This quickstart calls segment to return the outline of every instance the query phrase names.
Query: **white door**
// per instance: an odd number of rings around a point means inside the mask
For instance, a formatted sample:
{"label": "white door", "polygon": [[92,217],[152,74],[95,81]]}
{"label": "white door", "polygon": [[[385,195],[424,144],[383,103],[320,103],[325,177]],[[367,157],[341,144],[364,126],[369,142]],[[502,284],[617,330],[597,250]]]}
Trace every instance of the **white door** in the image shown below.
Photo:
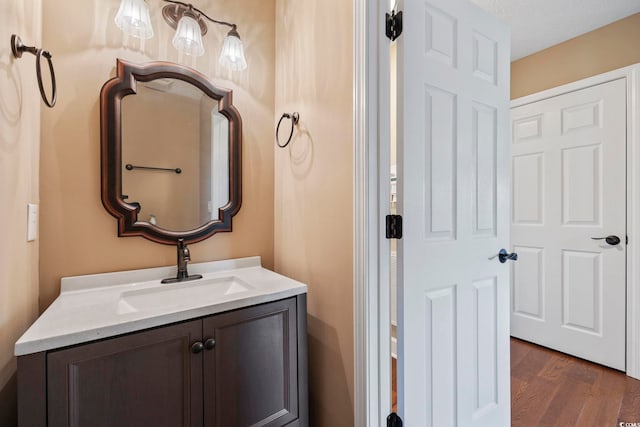
{"label": "white door", "polygon": [[399,213],[404,217],[404,237],[398,241],[399,299],[399,351],[398,392],[399,412],[407,426],[506,426],[510,425],[509,360],[509,266],[491,258],[509,244],[509,29],[497,19],[465,0],[405,0],[398,6],[404,15],[404,31],[398,40],[398,93],[399,97],[398,138]]}
{"label": "white door", "polygon": [[[512,172],[513,176],[512,241],[514,250],[519,253],[520,259],[513,267],[513,279],[511,329],[513,336],[621,370],[625,370],[626,182],[626,93],[625,80],[621,79],[518,107],[512,110]],[[600,240],[591,239],[617,235],[620,242]]]}

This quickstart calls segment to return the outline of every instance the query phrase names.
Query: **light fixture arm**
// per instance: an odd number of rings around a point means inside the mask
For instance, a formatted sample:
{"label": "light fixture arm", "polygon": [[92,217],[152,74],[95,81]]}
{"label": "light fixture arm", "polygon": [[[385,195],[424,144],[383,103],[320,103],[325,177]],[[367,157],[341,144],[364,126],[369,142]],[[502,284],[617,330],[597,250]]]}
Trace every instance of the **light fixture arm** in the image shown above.
{"label": "light fixture arm", "polygon": [[237,26],[236,24],[231,23],[214,19],[210,17],[203,12],[199,9],[195,7],[191,4],[180,1],[174,0],[162,0],[165,2],[180,5],[193,10],[201,16],[214,23],[227,26],[232,28],[232,30],[236,30]]}

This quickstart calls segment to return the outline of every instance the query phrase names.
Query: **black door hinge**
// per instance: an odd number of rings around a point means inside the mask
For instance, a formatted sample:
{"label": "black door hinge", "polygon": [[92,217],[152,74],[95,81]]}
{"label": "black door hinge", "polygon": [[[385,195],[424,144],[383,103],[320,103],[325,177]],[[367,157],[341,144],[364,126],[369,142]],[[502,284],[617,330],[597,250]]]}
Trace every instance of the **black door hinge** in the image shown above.
{"label": "black door hinge", "polygon": [[387,419],[387,427],[402,427],[403,423],[401,418],[394,412],[389,415]]}
{"label": "black door hinge", "polygon": [[391,41],[395,41],[402,33],[403,28],[402,11],[397,11],[399,12],[392,11],[390,15],[388,12],[385,16],[386,20],[386,35]]}
{"label": "black door hinge", "polygon": [[402,239],[402,217],[399,215],[386,215],[386,239]]}

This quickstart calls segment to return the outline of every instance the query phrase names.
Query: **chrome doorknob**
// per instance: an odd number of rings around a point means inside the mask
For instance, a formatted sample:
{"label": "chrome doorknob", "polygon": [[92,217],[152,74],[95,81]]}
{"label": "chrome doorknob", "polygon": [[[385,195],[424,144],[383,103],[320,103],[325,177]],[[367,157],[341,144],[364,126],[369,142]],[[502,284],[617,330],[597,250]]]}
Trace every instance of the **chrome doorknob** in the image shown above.
{"label": "chrome doorknob", "polygon": [[501,249],[498,254],[498,258],[500,262],[500,263],[504,263],[508,260],[517,261],[518,259],[518,254],[514,252],[512,253],[508,253],[505,249]]}
{"label": "chrome doorknob", "polygon": [[620,244],[621,240],[618,236],[612,235],[605,237],[593,237],[590,239],[595,240],[605,240],[606,243],[612,246],[616,246],[616,245]]}

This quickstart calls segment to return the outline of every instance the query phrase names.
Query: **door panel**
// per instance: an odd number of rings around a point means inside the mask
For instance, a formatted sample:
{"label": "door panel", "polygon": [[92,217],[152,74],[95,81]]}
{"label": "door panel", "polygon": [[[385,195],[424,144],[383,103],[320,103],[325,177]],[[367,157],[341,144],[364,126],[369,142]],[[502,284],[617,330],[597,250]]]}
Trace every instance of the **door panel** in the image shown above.
{"label": "door panel", "polygon": [[602,210],[601,202],[602,198],[601,153],[600,143],[595,145],[569,148],[561,150],[562,162],[562,223],[566,225],[601,226],[600,218]]}
{"label": "door panel", "polygon": [[509,426],[509,350],[508,346],[509,266],[491,258],[502,248],[508,248],[509,218],[508,153],[509,29],[493,17],[465,0],[406,0],[399,5],[404,15],[404,32],[398,40],[398,92],[399,98],[398,133],[398,211],[404,219],[404,237],[398,241],[398,322],[398,394],[399,411],[407,426]]}
{"label": "door panel", "polygon": [[485,410],[489,410],[498,404],[499,386],[498,377],[498,368],[496,364],[498,347],[497,349],[498,335],[497,314],[498,310],[497,303],[497,276],[488,279],[478,280],[473,283],[474,290],[473,313],[477,330],[473,333],[477,341],[473,343],[474,353],[474,373],[477,378],[475,394],[476,405],[473,416],[477,418]]}
{"label": "door panel", "polygon": [[494,236],[496,232],[497,208],[496,188],[497,136],[497,113],[496,108],[475,102],[472,107],[473,115],[473,127],[472,134],[473,138],[472,149],[473,181],[472,185],[473,213],[474,217],[473,234],[481,236]]}
{"label": "door panel", "polygon": [[[424,208],[426,229],[425,238],[429,240],[455,240],[456,210],[456,187],[457,169],[456,146],[456,95],[434,87],[426,86],[424,108],[426,112],[425,134],[431,136],[425,142],[424,151],[420,154],[428,167],[422,177],[424,192]],[[438,179],[438,185],[433,185],[433,179]]]}
{"label": "door panel", "polygon": [[602,308],[601,291],[602,293],[601,274],[602,257],[600,252],[583,252],[562,250],[563,266],[562,291],[562,325],[566,327],[581,329],[582,331],[600,334],[602,330],[600,323]]}
{"label": "door panel", "polygon": [[520,315],[530,317],[544,321],[544,276],[543,272],[544,248],[529,247],[517,245],[512,247],[519,257],[517,264],[513,268],[514,273],[513,290],[512,294],[514,311]]}
{"label": "door panel", "polygon": [[432,417],[434,425],[450,425],[455,422],[456,414],[457,387],[456,380],[456,306],[456,287],[452,286],[426,293],[425,298],[426,315],[422,322],[425,332],[424,342],[426,342],[428,350],[425,360],[426,382],[432,386],[427,389],[427,400],[428,404],[423,407],[426,416]]}
{"label": "door panel", "polygon": [[532,153],[513,157],[512,165],[513,185],[514,190],[513,199],[513,222],[519,224],[543,224],[544,220],[544,200],[543,196],[544,182],[544,159],[542,153]]}
{"label": "door panel", "polygon": [[[521,256],[518,264],[513,267],[513,292],[511,326],[511,335],[621,370],[625,370],[626,208],[626,110],[625,80],[617,80],[512,109],[512,166],[513,186],[512,243]],[[604,237],[617,234],[622,244],[612,246],[591,237]]]}
{"label": "door panel", "polygon": [[561,109],[562,121],[562,134],[566,134],[570,132],[582,129],[595,127],[596,128],[600,127],[602,119],[602,100],[590,102],[580,105],[575,105]]}
{"label": "door panel", "polygon": [[525,142],[528,140],[540,138],[542,135],[542,123],[543,115],[536,115],[534,116],[524,117],[513,121],[513,130],[512,143],[518,143]]}

